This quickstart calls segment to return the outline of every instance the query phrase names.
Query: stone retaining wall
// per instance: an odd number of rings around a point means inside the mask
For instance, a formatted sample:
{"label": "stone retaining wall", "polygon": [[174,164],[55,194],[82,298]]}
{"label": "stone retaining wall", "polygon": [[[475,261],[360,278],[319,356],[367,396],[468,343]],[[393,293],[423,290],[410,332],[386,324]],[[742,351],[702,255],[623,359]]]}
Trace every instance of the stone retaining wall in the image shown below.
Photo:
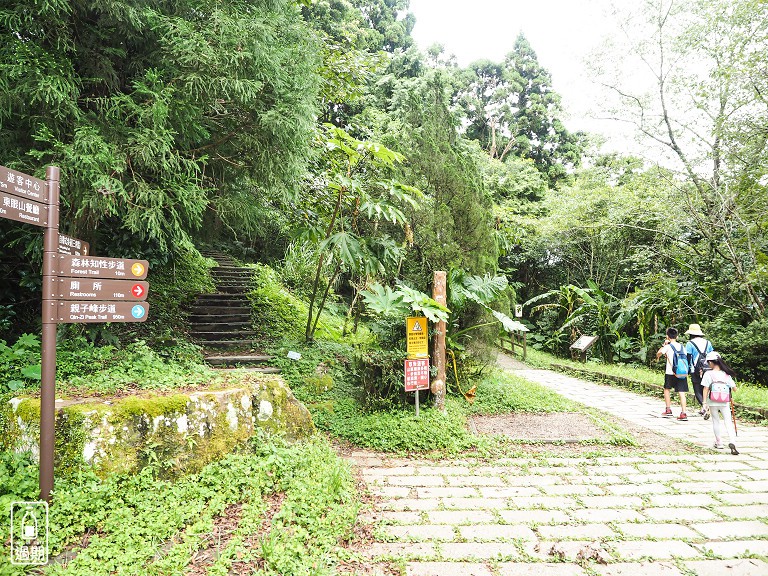
{"label": "stone retaining wall", "polygon": [[[134,472],[151,463],[158,464],[163,473],[170,476],[180,473],[196,471],[247,441],[258,428],[285,437],[291,441],[310,435],[315,431],[311,416],[279,376],[244,373],[237,388],[203,390],[165,395],[149,394],[110,399],[106,398],[57,401],[55,458],[57,474],[64,473],[84,464],[91,465],[101,476],[113,472]],[[38,453],[40,402],[38,398],[14,398],[0,409],[0,449]]]}

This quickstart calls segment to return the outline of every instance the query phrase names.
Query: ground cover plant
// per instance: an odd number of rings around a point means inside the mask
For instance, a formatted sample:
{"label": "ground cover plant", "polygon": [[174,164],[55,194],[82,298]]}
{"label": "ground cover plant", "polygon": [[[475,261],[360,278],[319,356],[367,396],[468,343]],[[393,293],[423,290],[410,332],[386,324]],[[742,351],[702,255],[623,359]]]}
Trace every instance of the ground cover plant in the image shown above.
{"label": "ground cover plant", "polygon": [[[219,544],[221,554],[212,573],[226,574],[234,562],[248,563],[258,575],[293,574],[331,574],[335,559],[333,551],[341,539],[348,536],[357,513],[352,476],[327,441],[317,437],[306,443],[288,446],[278,440],[257,435],[248,450],[208,465],[200,473],[172,482],[158,479],[152,466],[133,476],[111,476],[102,481],[87,470],[57,481],[50,513],[51,525],[50,535],[51,555],[59,559],[40,573],[55,575],[175,575],[189,566],[196,553],[207,545],[215,524],[232,511],[232,505],[242,505],[242,517],[227,541]],[[37,470],[27,455],[0,454],[0,505],[5,511],[13,500],[35,499]],[[0,575],[7,576],[23,574],[23,568],[10,566],[7,553],[0,556]],[[0,536],[6,543],[8,526],[2,525]],[[270,509],[269,499],[280,503]]]}

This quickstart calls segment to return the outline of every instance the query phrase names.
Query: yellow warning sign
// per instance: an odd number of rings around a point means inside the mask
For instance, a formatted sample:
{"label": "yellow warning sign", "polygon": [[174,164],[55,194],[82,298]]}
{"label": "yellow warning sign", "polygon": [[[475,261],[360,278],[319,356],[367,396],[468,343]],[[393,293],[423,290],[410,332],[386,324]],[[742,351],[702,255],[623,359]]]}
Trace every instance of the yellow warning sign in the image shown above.
{"label": "yellow warning sign", "polygon": [[424,317],[409,317],[406,319],[407,337],[407,354],[408,358],[428,358],[428,320]]}

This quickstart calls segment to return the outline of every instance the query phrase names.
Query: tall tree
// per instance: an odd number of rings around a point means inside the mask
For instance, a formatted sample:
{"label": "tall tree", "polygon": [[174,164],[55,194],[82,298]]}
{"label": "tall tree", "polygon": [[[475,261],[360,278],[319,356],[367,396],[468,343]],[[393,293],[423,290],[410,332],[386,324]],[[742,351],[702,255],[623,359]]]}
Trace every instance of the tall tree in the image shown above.
{"label": "tall tree", "polygon": [[569,168],[579,164],[581,149],[581,135],[569,133],[559,118],[562,112],[559,96],[554,92],[550,73],[540,65],[534,51],[522,33],[516,40],[513,49],[501,63],[482,61],[472,64],[464,75],[466,85],[457,93],[457,99],[463,110],[468,123],[465,135],[479,142],[492,158],[503,160],[511,155],[532,160],[553,186],[563,180]]}

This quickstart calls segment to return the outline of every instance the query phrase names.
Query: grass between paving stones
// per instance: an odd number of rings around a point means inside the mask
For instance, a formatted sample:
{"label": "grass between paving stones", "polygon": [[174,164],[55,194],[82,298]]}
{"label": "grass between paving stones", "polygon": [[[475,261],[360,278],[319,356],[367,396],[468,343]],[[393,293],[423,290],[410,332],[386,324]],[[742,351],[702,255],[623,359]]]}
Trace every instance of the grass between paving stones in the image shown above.
{"label": "grass between paving stones", "polygon": [[[157,479],[155,471],[148,467],[135,476],[113,476],[102,481],[86,471],[57,482],[50,517],[50,555],[59,557],[60,563],[48,566],[40,573],[59,576],[138,575],[174,575],[182,573],[198,549],[203,547],[216,519],[232,504],[243,503],[243,511],[236,536],[243,537],[258,524],[264,509],[263,497],[276,492],[285,493],[282,505],[273,518],[269,535],[255,551],[254,560],[258,555],[258,575],[295,574],[330,575],[335,559],[333,548],[351,532],[358,509],[352,476],[346,464],[340,460],[328,442],[321,438],[290,447],[261,437],[253,442],[253,451],[231,455],[207,466],[198,474],[172,482]],[[6,514],[10,501],[34,499],[36,467],[16,465],[14,477],[6,481],[0,503]],[[24,574],[23,567],[10,566],[7,548],[0,557],[0,576]],[[234,538],[225,552],[230,557],[238,557],[237,543]],[[215,570],[225,574],[226,559],[223,553]],[[3,524],[0,542],[8,542],[7,527]]]}
{"label": "grass between paving stones", "polygon": [[[641,366],[632,366],[620,364],[608,364],[591,360],[584,363],[554,356],[545,352],[529,349],[527,354],[526,363],[534,367],[538,367],[558,370],[558,365],[574,369],[581,375],[602,383],[616,384],[621,379],[633,381],[644,384],[649,384],[657,387],[663,385],[663,366],[660,362],[657,370]],[[746,416],[750,407],[768,409],[768,388],[748,382],[742,382],[737,380],[737,389],[733,396],[735,402],[743,407]],[[651,396],[657,396],[659,394],[639,385],[632,390]],[[758,416],[756,420],[768,425],[768,419]]]}
{"label": "grass between paving stones", "polygon": [[435,457],[450,456],[471,451],[483,456],[516,456],[522,453],[521,444],[532,442],[502,436],[476,435],[468,430],[468,419],[474,416],[522,413],[579,412],[588,414],[598,426],[608,434],[609,440],[589,439],[584,443],[611,446],[633,445],[633,440],[628,433],[609,421],[599,412],[567,399],[548,388],[501,370],[495,370],[477,383],[475,402],[471,405],[451,387],[447,398],[445,414],[435,410],[431,398],[422,404],[419,417],[415,417],[415,407],[405,405],[382,411],[366,411],[353,385],[337,382],[326,390],[294,378],[292,384],[293,391],[308,407],[318,428],[354,445],[379,451],[400,453],[423,452]]}

